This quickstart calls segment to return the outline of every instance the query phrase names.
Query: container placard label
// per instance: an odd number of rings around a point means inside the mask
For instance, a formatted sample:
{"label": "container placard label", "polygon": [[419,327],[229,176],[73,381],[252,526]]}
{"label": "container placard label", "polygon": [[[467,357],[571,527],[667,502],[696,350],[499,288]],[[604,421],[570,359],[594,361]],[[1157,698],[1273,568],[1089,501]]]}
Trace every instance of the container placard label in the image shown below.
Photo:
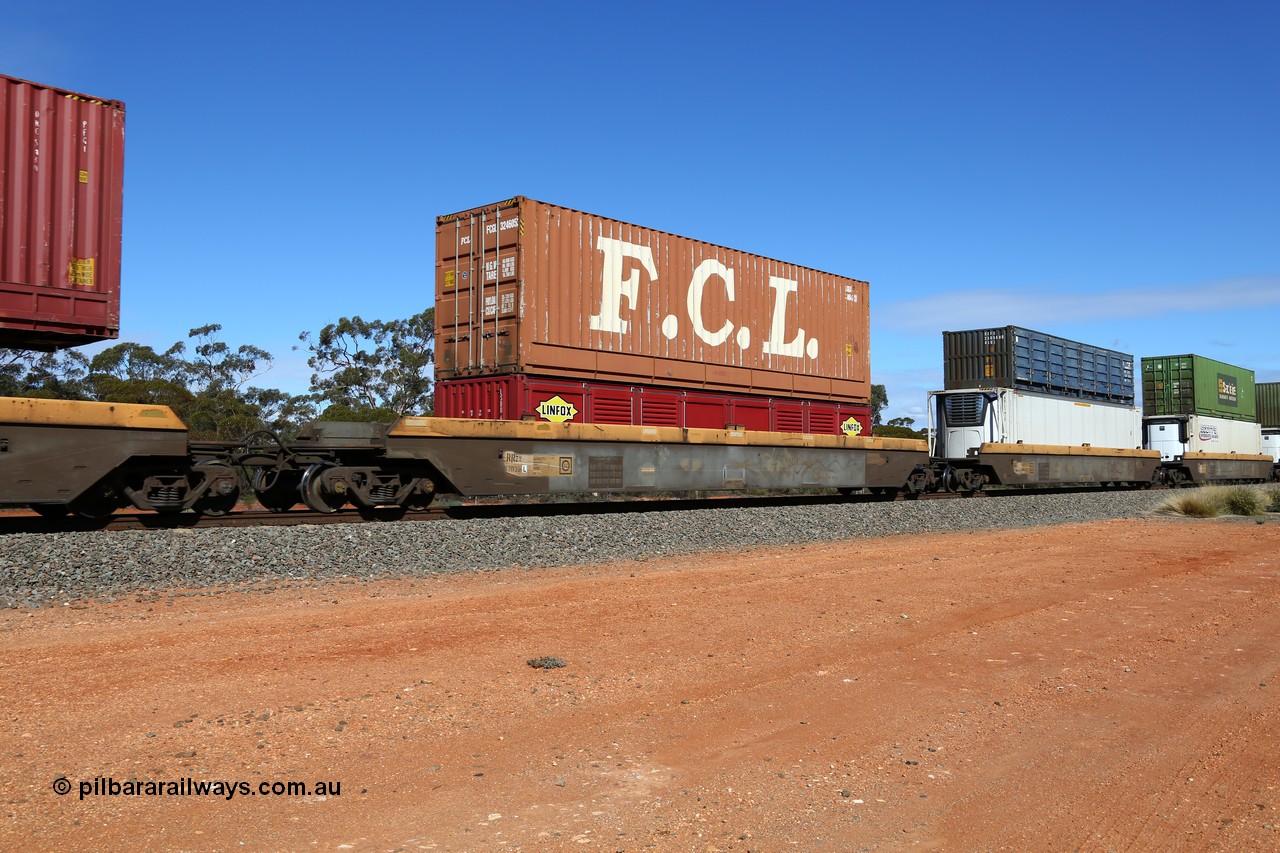
{"label": "container placard label", "polygon": [[540,417],[554,423],[560,423],[571,420],[578,414],[577,408],[557,395],[539,404],[535,410]]}
{"label": "container placard label", "polygon": [[852,416],[844,421],[841,425],[841,430],[845,435],[856,436],[860,435],[863,429],[862,423]]}
{"label": "container placard label", "polygon": [[68,275],[68,283],[74,286],[87,287],[95,287],[95,258],[74,258],[69,262]]}

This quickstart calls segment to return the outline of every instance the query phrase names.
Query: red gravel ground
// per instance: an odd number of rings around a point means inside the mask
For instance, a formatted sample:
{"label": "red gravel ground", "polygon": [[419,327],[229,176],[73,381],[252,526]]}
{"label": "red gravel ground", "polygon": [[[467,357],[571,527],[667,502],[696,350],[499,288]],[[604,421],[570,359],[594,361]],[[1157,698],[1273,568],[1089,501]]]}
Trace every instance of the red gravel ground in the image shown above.
{"label": "red gravel ground", "polygon": [[[1280,842],[1280,523],[1143,520],[1024,530],[899,537],[779,550],[546,571],[517,570],[394,583],[332,583],[249,593],[172,595],[0,614],[0,849],[361,850],[1276,850]],[[234,797],[147,794],[146,786],[185,780],[231,782]],[[341,784],[330,795],[271,796],[270,784],[290,781]],[[568,665],[544,671],[525,662],[540,655],[562,658]],[[94,796],[94,779],[112,780],[123,793]]]}

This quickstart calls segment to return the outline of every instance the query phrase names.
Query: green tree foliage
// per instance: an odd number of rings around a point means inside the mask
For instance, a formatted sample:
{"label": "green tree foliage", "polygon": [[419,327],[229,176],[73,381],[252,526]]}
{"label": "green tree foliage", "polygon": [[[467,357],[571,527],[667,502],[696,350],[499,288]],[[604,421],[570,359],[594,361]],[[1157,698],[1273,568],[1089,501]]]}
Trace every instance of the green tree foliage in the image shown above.
{"label": "green tree foliage", "polygon": [[0,395],[165,405],[187,424],[194,439],[237,440],[252,431],[266,428],[289,436],[314,415],[314,405],[309,396],[296,397],[278,390],[253,387],[248,383],[262,375],[272,362],[271,355],[257,346],[245,345],[233,348],[217,338],[222,326],[213,323],[190,330],[188,342],[178,342],[163,352],[132,342],[118,343],[90,357],[76,350],[45,353],[0,350]]}
{"label": "green tree foliage", "polygon": [[887,424],[875,430],[875,434],[880,436],[916,439],[927,439],[927,431],[923,429],[919,430],[911,429],[915,419],[908,417],[897,417],[889,420]]}
{"label": "green tree foliage", "polygon": [[36,397],[51,399],[84,399],[88,390],[85,383],[89,370],[89,360],[82,354],[72,350],[48,353],[16,350],[0,350],[0,396],[13,396]]}
{"label": "green tree foliage", "polygon": [[407,319],[390,321],[366,321],[359,317],[343,318],[325,327],[317,334],[303,333],[300,337],[309,352],[308,365],[312,368],[311,387],[314,399],[327,407],[321,418],[328,420],[388,421],[405,414],[429,414],[432,407],[431,365],[434,357],[434,307]]}
{"label": "green tree foliage", "polygon": [[871,384],[870,401],[873,427],[879,427],[882,423],[882,413],[884,409],[888,404],[888,400],[886,386],[879,384]]}
{"label": "green tree foliage", "polygon": [[[204,436],[221,439],[236,439],[264,426],[261,401],[262,389],[243,387],[272,363],[271,355],[258,347],[246,344],[234,349],[216,338],[222,327],[214,323],[190,330],[192,356],[185,363],[186,381],[194,396],[184,417],[192,431]],[[178,343],[174,348],[185,354],[186,346]]]}
{"label": "green tree foliage", "polygon": [[891,418],[886,425],[882,423],[882,413],[889,403],[886,386],[874,383],[871,387],[870,403],[872,409],[873,431],[877,436],[919,439],[927,439],[927,430],[915,430],[911,428],[914,419],[906,417]]}
{"label": "green tree foliage", "polygon": [[89,399],[113,402],[162,405],[171,407],[179,417],[184,417],[195,396],[187,384],[187,365],[180,357],[183,345],[179,342],[163,353],[158,353],[149,346],[128,342],[115,345],[98,353],[90,359],[88,376],[85,381],[89,391]]}

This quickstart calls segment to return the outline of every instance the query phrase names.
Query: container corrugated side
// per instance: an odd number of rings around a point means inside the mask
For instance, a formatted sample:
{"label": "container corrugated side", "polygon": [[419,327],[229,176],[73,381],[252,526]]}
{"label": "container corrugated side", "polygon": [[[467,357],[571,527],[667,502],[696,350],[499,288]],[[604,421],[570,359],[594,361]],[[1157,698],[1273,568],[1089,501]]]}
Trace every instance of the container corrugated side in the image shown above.
{"label": "container corrugated side", "polygon": [[852,402],[870,400],[868,283],[518,196],[497,204],[437,218],[437,375],[442,379],[521,372],[546,376]]}
{"label": "container corrugated side", "polygon": [[1280,382],[1269,382],[1255,384],[1257,420],[1263,427],[1272,428],[1280,428]]}
{"label": "container corrugated side", "polygon": [[122,222],[124,104],[0,75],[0,347],[51,349],[116,338],[119,330],[119,298]]}
{"label": "container corrugated side", "polygon": [[944,388],[948,390],[975,388],[1012,388],[1103,401],[1133,403],[1135,396],[1132,355],[1015,326],[943,332]]}
{"label": "container corrugated side", "polygon": [[1192,354],[1166,356],[1144,357],[1142,363],[1143,412],[1147,416],[1166,416],[1192,414],[1234,420],[1257,421],[1254,372],[1248,369]]}

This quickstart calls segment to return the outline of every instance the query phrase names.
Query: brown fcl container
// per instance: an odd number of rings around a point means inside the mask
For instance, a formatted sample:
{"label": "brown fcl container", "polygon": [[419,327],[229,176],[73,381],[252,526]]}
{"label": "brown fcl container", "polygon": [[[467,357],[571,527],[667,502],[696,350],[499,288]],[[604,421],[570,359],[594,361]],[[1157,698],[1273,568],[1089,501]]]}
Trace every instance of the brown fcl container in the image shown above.
{"label": "brown fcl container", "polygon": [[122,216],[124,105],[0,75],[0,347],[53,350],[119,336],[119,298]]}
{"label": "brown fcl container", "polygon": [[818,400],[866,402],[870,391],[868,283],[517,196],[507,201],[437,218],[436,284],[437,378],[442,380],[509,373],[725,391]]}

